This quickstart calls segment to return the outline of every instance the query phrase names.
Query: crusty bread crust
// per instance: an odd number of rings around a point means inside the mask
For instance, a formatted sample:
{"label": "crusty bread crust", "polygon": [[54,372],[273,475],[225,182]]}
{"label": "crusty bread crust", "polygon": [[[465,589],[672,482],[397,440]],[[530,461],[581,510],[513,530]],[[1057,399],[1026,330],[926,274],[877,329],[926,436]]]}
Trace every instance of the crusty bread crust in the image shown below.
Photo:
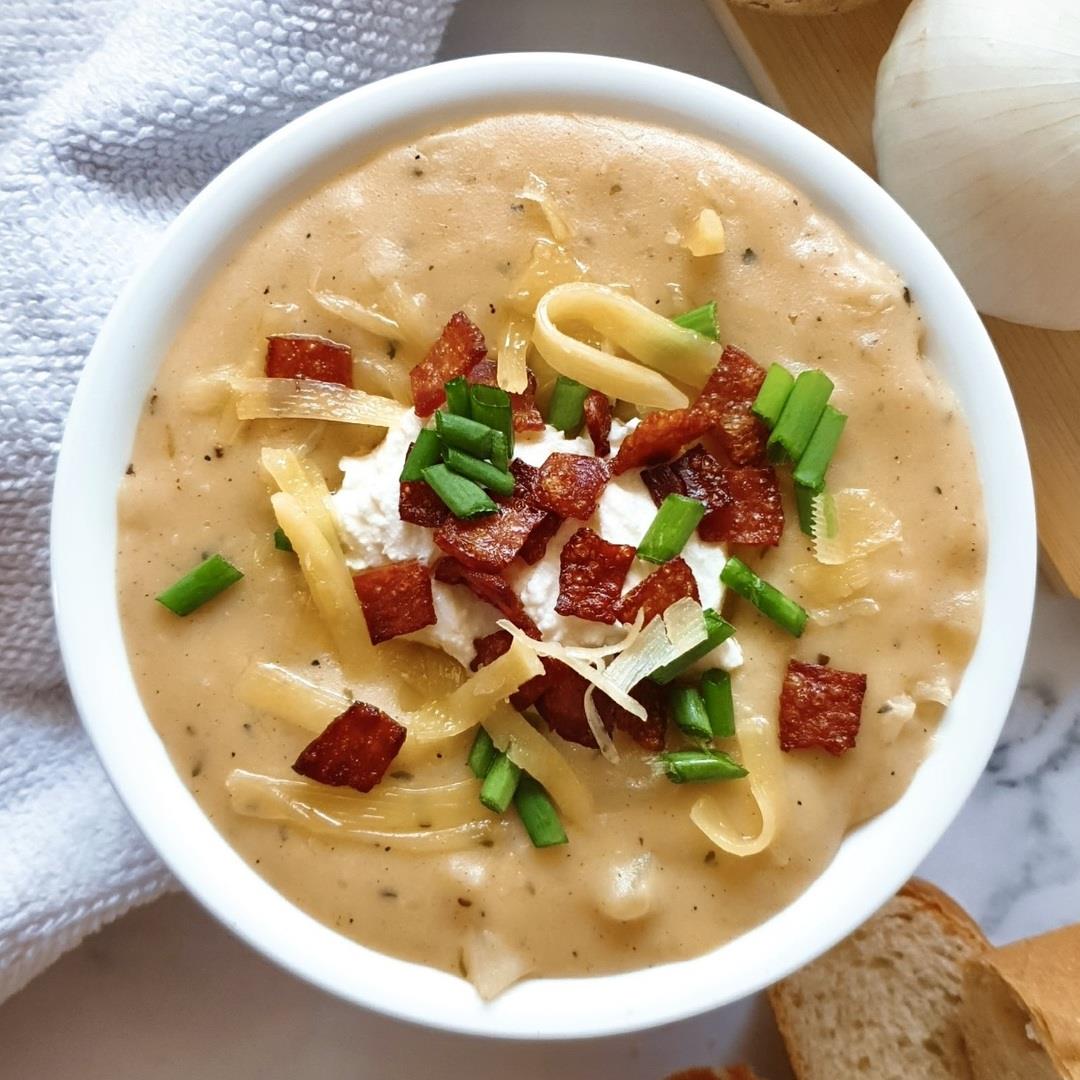
{"label": "crusty bread crust", "polygon": [[[971,916],[950,897],[935,886],[921,879],[912,879],[864,925],[868,928],[884,920],[911,920],[920,915],[932,918],[943,936],[954,939],[970,957],[983,956],[990,948],[989,942]],[[812,1056],[814,1048],[801,1044],[797,1019],[801,1002],[798,984],[801,974],[797,972],[769,989],[768,998],[797,1080],[817,1080],[822,1074],[814,1068]],[[803,972],[827,970],[831,965],[846,962],[838,952],[844,948],[844,942],[808,966]]]}

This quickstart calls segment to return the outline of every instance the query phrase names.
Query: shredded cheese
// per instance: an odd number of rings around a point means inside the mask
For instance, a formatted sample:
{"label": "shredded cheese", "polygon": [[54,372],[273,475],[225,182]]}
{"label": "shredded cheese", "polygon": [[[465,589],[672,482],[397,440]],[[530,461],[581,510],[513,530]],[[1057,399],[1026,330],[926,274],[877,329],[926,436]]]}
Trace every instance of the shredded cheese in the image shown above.
{"label": "shredded cheese", "polygon": [[572,231],[551,192],[548,184],[544,179],[530,172],[527,178],[525,189],[519,193],[518,197],[535,203],[542,212],[552,236],[556,242],[562,243],[571,238]]}
{"label": "shredded cheese", "polygon": [[497,357],[497,371],[496,378],[499,387],[510,393],[522,393],[528,388],[527,355],[531,335],[532,319],[513,313],[507,323]]}
{"label": "shredded cheese", "polygon": [[282,491],[294,497],[305,512],[318,527],[332,548],[341,552],[339,533],[331,511],[330,492],[323,476],[315,465],[289,448],[278,449],[266,447],[261,452],[261,464]]}
{"label": "shredded cheese", "polygon": [[230,381],[235,397],[235,413],[240,420],[280,418],[321,420],[386,428],[394,427],[408,408],[395,400],[334,384],[309,379],[251,378],[236,377]]}
{"label": "shredded cheese", "polygon": [[352,300],[348,297],[316,288],[313,284],[308,292],[311,297],[323,310],[378,337],[397,339],[401,337],[401,329],[396,320],[371,307],[366,307],[357,300]]}
{"label": "shredded cheese", "polygon": [[812,502],[813,534],[814,555],[819,562],[830,565],[839,565],[902,540],[902,530],[900,520],[867,490],[853,488],[815,496]]}
{"label": "shredded cheese", "polygon": [[722,254],[726,249],[726,243],[723,222],[715,210],[711,208],[706,208],[701,211],[684,238],[682,245],[695,257],[701,257]]}
{"label": "shredded cheese", "polygon": [[316,734],[322,732],[329,723],[348,709],[352,700],[343,693],[318,685],[275,663],[255,662],[246,669],[235,685],[234,694],[241,702]]}
{"label": "shredded cheese", "polygon": [[540,300],[545,293],[557,285],[582,281],[586,275],[586,268],[564,247],[546,238],[539,238],[534,245],[529,262],[513,282],[507,297],[508,302],[521,314],[532,317]]}

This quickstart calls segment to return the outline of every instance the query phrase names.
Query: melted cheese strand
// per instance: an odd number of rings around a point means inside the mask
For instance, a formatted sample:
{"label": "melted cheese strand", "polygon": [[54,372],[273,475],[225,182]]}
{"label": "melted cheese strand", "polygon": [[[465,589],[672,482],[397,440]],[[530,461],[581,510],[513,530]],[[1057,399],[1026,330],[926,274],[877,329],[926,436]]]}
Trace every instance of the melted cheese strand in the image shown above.
{"label": "melted cheese strand", "polygon": [[313,520],[333,548],[341,552],[339,534],[330,507],[330,492],[323,476],[316,466],[290,449],[278,449],[266,447],[261,451],[261,464],[282,491],[294,497],[308,516]]}
{"label": "melted cheese strand", "polygon": [[778,814],[776,794],[779,788],[776,739],[772,726],[759,716],[736,720],[736,729],[742,763],[749,773],[747,780],[759,811],[761,826],[756,836],[748,836],[735,829],[727,819],[718,801],[712,796],[706,795],[697,800],[690,811],[691,820],[719,849],[735,856],[745,857],[761,853],[773,842],[778,826]]}
{"label": "melted cheese strand", "polygon": [[230,380],[235,397],[236,416],[241,420],[278,418],[323,420],[359,425],[389,428],[395,426],[407,410],[406,406],[392,399],[313,379],[249,378],[236,377]]}
{"label": "melted cheese strand", "polygon": [[314,602],[335,646],[335,650],[345,670],[354,677],[377,664],[362,610],[340,547],[332,544],[294,496],[279,491],[270,498],[277,521],[294,548],[298,562]]}
{"label": "melted cheese strand", "polygon": [[[696,388],[702,387],[721,357],[720,346],[704,336],[682,327],[609,287],[588,283],[570,283],[550,289],[537,306],[533,341],[553,369],[611,397],[629,401],[639,406],[669,409],[686,407],[688,397],[662,375],[668,375]],[[586,325],[602,338],[609,339],[635,359],[615,357],[560,331],[557,324],[569,322]]]}
{"label": "melted cheese strand", "polygon": [[316,303],[326,311],[376,336],[393,339],[401,338],[401,328],[396,320],[350,298],[327,291],[317,290],[312,286],[308,293]]}
{"label": "melted cheese strand", "polygon": [[244,671],[235,685],[234,692],[237,699],[245,704],[316,734],[321,733],[329,723],[348,709],[352,701],[344,694],[316,684],[278,664],[266,662],[254,662]]}
{"label": "melted cheese strand", "polygon": [[596,706],[594,698],[596,686],[591,684],[587,689],[584,696],[584,708],[587,722],[601,755],[612,764],[619,764],[620,756],[616,747],[607,730]]}
{"label": "melted cheese strand", "polygon": [[527,355],[531,334],[531,319],[513,313],[508,321],[497,357],[497,383],[500,388],[511,393],[523,393],[528,387]]}

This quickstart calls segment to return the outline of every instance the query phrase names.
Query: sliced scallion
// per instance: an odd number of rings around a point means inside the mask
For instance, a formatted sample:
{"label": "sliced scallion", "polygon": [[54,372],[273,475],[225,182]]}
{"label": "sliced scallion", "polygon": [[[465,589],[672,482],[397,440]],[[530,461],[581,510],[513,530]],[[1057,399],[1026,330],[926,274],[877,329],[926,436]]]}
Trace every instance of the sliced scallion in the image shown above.
{"label": "sliced scallion", "polygon": [[455,415],[465,417],[470,417],[470,401],[469,386],[464,376],[459,376],[446,383],[444,387],[448,411]]}
{"label": "sliced scallion", "polygon": [[445,446],[452,446],[476,457],[489,458],[491,451],[491,428],[487,425],[468,418],[441,411],[435,414],[437,434]]}
{"label": "sliced scallion", "polygon": [[665,563],[678,556],[706,512],[704,503],[679,494],[672,494],[667,496],[638,546],[637,554],[641,558],[654,563]]}
{"label": "sliced scallion", "polygon": [[486,777],[499,753],[488,733],[483,727],[479,727],[467,759],[468,766],[475,776],[482,780]]}
{"label": "sliced scallion", "polygon": [[423,469],[435,464],[440,460],[441,441],[435,429],[424,429],[419,432],[413,445],[407,455],[399,478],[400,482],[412,482],[421,480]]}
{"label": "sliced scallion", "polygon": [[526,773],[521,775],[514,797],[515,806],[526,830],[534,846],[540,848],[564,844],[569,841],[561,823],[556,809],[543,787],[531,776]]}
{"label": "sliced scallion", "polygon": [[291,552],[294,550],[290,540],[282,528],[279,527],[274,530],[273,536],[274,546],[277,550]]}
{"label": "sliced scallion", "polygon": [[506,810],[514,796],[522,773],[520,767],[513,763],[505,753],[498,753],[485,776],[479,795],[481,803],[495,814],[502,814]]}
{"label": "sliced scallion", "polygon": [[514,444],[514,432],[512,406],[509,394],[502,388],[478,384],[469,387],[471,415],[473,419],[504,435],[507,442],[508,451],[512,455]]}
{"label": "sliced scallion", "polygon": [[663,685],[669,683],[699,659],[710,652],[734,633],[734,627],[712,609],[706,608],[703,612],[707,636],[704,640],[681,656],[653,672],[649,677],[653,682]]}
{"label": "sliced scallion", "polygon": [[803,633],[808,617],[807,612],[799,605],[760,577],[738,558],[732,557],[727,560],[720,576],[722,583],[755,606],[760,611],[794,636],[799,637]]}
{"label": "sliced scallion", "polygon": [[515,485],[514,477],[510,472],[499,469],[493,463],[477,458],[451,447],[447,447],[443,455],[445,463],[452,471],[471,480],[482,487],[501,495],[509,496],[513,493]]}
{"label": "sliced scallion", "polygon": [[794,384],[795,380],[789,371],[781,365],[774,363],[770,367],[752,406],[752,411],[771,429],[775,427]]}
{"label": "sliced scallion", "polygon": [[676,724],[682,732],[691,738],[706,742],[712,740],[713,732],[702,696],[696,688],[689,686],[677,686],[671,692],[670,701],[673,717]]}
{"label": "sliced scallion", "polygon": [[735,736],[734,708],[730,674],[726,671],[717,668],[708,670],[702,677],[699,687],[714,738],[729,738]]}
{"label": "sliced scallion", "polygon": [[494,512],[498,509],[497,504],[474,482],[452,471],[443,463],[423,469],[422,477],[457,518],[467,519]]}
{"label": "sliced scallion", "polygon": [[846,415],[829,405],[826,405],[808,443],[794,471],[793,478],[797,485],[817,493],[823,490],[825,485],[825,475],[838,443],[847,419]]}
{"label": "sliced scallion", "polygon": [[186,616],[241,579],[244,574],[218,554],[213,554],[156,597],[157,601],[178,616]]}
{"label": "sliced scallion", "polygon": [[715,341],[719,340],[719,329],[717,319],[717,303],[713,301],[674,317],[672,321],[678,325],[694,331]]}
{"label": "sliced scallion", "polygon": [[574,380],[561,375],[557,378],[548,409],[547,423],[572,438],[578,434],[584,422],[584,401],[590,392],[589,388]]}
{"label": "sliced scallion", "polygon": [[501,431],[492,431],[490,442],[490,456],[492,464],[497,468],[504,471],[508,470],[511,453],[506,437]]}
{"label": "sliced scallion", "polygon": [[774,461],[788,460],[798,462],[806,448],[834,387],[832,382],[821,370],[802,371],[798,376],[768,440],[767,447],[770,459]]}
{"label": "sliced scallion", "polygon": [[747,770],[736,762],[726,753],[701,749],[670,751],[659,755],[667,775],[673,783],[702,782],[739,779],[748,775]]}

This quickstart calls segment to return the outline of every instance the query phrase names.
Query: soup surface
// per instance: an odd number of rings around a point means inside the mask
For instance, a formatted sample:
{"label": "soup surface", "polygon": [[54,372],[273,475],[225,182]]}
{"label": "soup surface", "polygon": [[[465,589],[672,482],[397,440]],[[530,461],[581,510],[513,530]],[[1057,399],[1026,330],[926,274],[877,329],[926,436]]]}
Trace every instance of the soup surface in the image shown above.
{"label": "soup surface", "polygon": [[[786,182],[721,146],[669,130],[597,116],[528,114],[491,117],[389,149],[302,198],[245,243],[197,301],[165,358],[140,423],[119,499],[120,600],[130,658],[149,716],[202,808],[237,851],[288,898],[343,934],[387,953],[469,976],[488,994],[522,975],[582,975],[638,968],[704,952],[767,918],[798,895],[827,865],[847,830],[896,801],[930,746],[937,719],[959,681],[979,627],[984,546],[979,485],[968,435],[950,392],[923,358],[918,297]],[[731,668],[739,737],[715,744],[751,768],[749,778],[707,784],[670,782],[649,752],[616,730],[618,764],[531,721],[572,769],[593,804],[586,814],[559,806],[569,843],[535,849],[512,812],[489,822],[482,836],[447,846],[365,835],[264,810],[260,817],[226,785],[234,770],[299,782],[291,767],[323,722],[298,726],[285,707],[254,708],[237,689],[253,663],[273,663],[319,687],[374,702],[401,719],[462,676],[430,649],[398,639],[376,647],[377,664],[345,674],[292,553],[274,547],[273,481],[260,464],[264,448],[293,448],[328,480],[337,527],[352,571],[407,557],[435,562],[433,545],[389,556],[382,540],[401,535],[401,522],[375,518],[419,424],[407,411],[380,458],[363,459],[384,437],[383,428],[297,419],[237,420],[229,378],[262,376],[268,334],[317,334],[352,347],[356,387],[410,404],[408,375],[455,312],[464,311],[483,332],[493,357],[513,334],[529,333],[536,300],[550,286],[575,278],[605,285],[668,318],[717,299],[720,335],[766,367],[822,370],[836,384],[830,402],[849,417],[827,475],[847,549],[825,564],[799,525],[789,468],[777,468],[787,526],[776,546],[707,545],[695,538],[686,549],[704,604],[721,605],[737,635],[706,664]],[[780,690],[791,658],[867,676],[856,746],[836,756],[819,749],[781,750],[777,733]],[[383,783],[407,790],[470,781],[465,762],[474,731],[404,749]],[[499,614],[458,586],[436,586],[439,623],[417,636],[468,663],[473,637],[494,631]],[[732,593],[722,597],[717,576],[727,554],[737,555],[811,614],[798,639]],[[153,601],[161,590],[214,551],[244,571],[244,579],[185,619]],[[637,544],[656,511],[633,469],[623,512],[606,498],[594,525],[606,541]],[[627,628],[553,616],[541,628],[566,642],[618,642]],[[705,794],[729,831],[747,850],[765,833],[763,850],[743,856],[713,842],[689,815]],[[592,453],[587,438],[567,440],[550,430],[519,435],[519,454],[541,463],[550,448]],[[529,354],[544,411],[555,375],[535,347]],[[712,210],[724,233],[694,255]],[[633,429],[636,410],[620,401],[614,436]],[[350,310],[314,293],[332,293],[363,305],[369,316]],[[610,349],[587,325],[568,331]],[[365,798],[345,787],[326,790],[338,799]],[[532,609],[543,613],[546,593],[538,586]],[[509,576],[524,590],[521,566]]]}

